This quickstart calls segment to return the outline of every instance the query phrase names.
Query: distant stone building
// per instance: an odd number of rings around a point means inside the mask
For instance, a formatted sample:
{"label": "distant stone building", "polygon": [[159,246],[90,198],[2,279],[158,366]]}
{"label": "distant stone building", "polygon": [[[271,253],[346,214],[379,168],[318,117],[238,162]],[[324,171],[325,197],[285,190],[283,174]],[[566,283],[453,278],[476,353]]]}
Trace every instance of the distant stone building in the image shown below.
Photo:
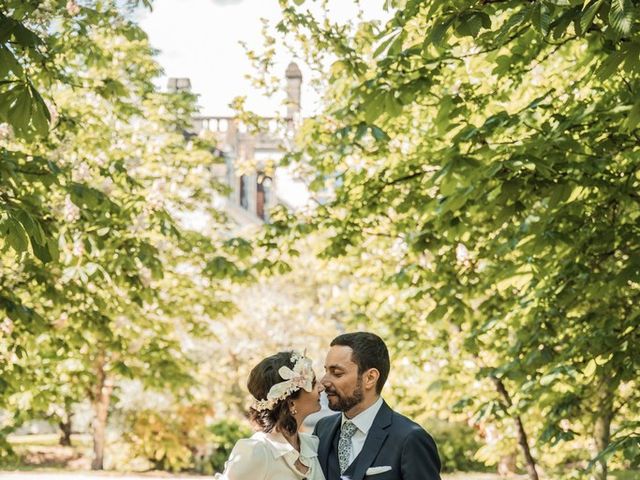
{"label": "distant stone building", "polygon": [[[193,119],[193,134],[211,132],[218,138],[219,151],[226,162],[219,175],[229,185],[231,192],[224,205],[227,212],[238,224],[256,224],[268,221],[268,210],[282,201],[278,197],[275,168],[271,165],[283,156],[285,142],[292,137],[300,119],[300,110],[302,75],[296,63],[290,63],[285,73],[286,81],[287,107],[285,120],[286,128],[282,129],[282,122],[278,122],[275,117],[260,118],[260,124],[267,126],[254,133],[235,117],[195,115]],[[191,90],[190,78],[169,78],[168,89],[172,91]],[[255,168],[247,169],[245,165],[253,165]]]}

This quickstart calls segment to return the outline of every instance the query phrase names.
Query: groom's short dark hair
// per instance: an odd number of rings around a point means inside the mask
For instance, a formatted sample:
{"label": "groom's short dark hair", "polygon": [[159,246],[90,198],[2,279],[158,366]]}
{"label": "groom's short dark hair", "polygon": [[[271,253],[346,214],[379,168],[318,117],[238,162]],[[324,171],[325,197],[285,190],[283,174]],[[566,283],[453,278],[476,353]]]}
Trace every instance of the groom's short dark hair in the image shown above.
{"label": "groom's short dark hair", "polygon": [[356,332],[350,333],[342,334],[333,339],[330,346],[349,346],[352,350],[352,360],[358,365],[358,374],[360,375],[365,371],[374,368],[378,370],[380,375],[376,385],[376,392],[380,394],[389,374],[390,366],[389,352],[383,340],[378,336],[372,333],[366,332]]}

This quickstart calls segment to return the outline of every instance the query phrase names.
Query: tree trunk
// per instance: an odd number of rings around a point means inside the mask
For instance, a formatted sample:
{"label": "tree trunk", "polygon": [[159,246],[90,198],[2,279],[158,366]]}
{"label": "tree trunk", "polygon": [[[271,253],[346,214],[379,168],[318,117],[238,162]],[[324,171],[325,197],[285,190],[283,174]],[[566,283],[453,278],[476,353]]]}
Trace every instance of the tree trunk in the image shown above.
{"label": "tree trunk", "polygon": [[72,414],[67,413],[65,419],[60,421],[58,424],[61,431],[59,442],[60,446],[71,446],[71,442],[72,424],[71,425],[72,418]]}
{"label": "tree trunk", "polygon": [[[593,435],[596,456],[603,452],[609,446],[611,433],[611,423],[614,415],[613,406],[613,397],[609,383],[603,379],[600,383],[597,394],[597,399],[598,413],[595,419]],[[608,474],[607,459],[601,459],[594,467],[594,473],[591,477],[595,480],[606,480]]]}
{"label": "tree trunk", "polygon": [[109,405],[113,386],[105,371],[105,357],[103,351],[98,356],[96,364],[96,373],[97,379],[93,396],[94,417],[93,426],[93,442],[94,458],[91,466],[92,470],[102,470],[104,466],[104,455],[106,435],[106,429]]}
{"label": "tree trunk", "polygon": [[[536,463],[531,453],[525,429],[522,421],[519,415],[513,415],[512,417],[516,424],[518,439],[518,443],[524,455],[526,463],[526,467],[528,475],[531,480],[539,480],[538,471],[537,473]],[[508,407],[512,407],[512,400],[502,381],[496,377],[492,376],[491,378],[499,394],[501,395]]]}

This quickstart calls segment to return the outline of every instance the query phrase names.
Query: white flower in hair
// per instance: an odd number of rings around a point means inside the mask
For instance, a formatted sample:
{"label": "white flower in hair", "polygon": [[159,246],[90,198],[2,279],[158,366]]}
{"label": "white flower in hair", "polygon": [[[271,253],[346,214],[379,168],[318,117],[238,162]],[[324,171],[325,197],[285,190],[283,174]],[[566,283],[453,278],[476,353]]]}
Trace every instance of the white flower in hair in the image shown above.
{"label": "white flower in hair", "polygon": [[283,365],[278,372],[283,381],[273,385],[269,391],[266,400],[255,401],[254,408],[259,411],[272,409],[279,401],[284,399],[301,388],[308,392],[313,391],[313,385],[314,375],[312,367],[312,361],[304,356],[305,355],[294,351],[291,357],[291,361],[295,363],[293,369]]}

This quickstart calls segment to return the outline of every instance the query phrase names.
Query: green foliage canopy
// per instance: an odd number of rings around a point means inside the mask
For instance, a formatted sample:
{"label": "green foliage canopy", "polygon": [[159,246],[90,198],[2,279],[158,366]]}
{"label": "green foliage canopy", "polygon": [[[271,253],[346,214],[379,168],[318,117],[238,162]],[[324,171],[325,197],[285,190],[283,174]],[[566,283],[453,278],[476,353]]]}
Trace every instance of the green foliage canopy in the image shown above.
{"label": "green foliage canopy", "polygon": [[[295,220],[332,233],[326,256],[351,258],[364,287],[354,312],[354,325],[368,317],[390,334],[399,353],[426,363],[439,351],[448,367],[436,391],[458,391],[458,410],[478,413],[478,418],[523,417],[542,452],[559,442],[592,437],[598,453],[638,452],[637,415],[638,327],[640,320],[640,148],[640,61],[639,4],[635,1],[388,1],[384,3],[390,18],[386,24],[363,22],[353,28],[316,19],[304,2],[281,2],[284,18],[277,29],[297,39],[308,58],[333,62],[325,82],[324,110],[302,125],[299,150],[290,155],[314,172],[312,186],[327,199],[310,217]],[[476,389],[462,371],[466,365],[486,388]],[[492,384],[506,386],[508,401]]]}
{"label": "green foliage canopy", "polygon": [[[89,399],[95,403],[121,379],[140,379],[148,388],[176,390],[186,397],[193,382],[193,362],[184,343],[187,336],[211,337],[211,320],[234,310],[225,297],[227,274],[221,274],[215,260],[221,258],[241,272],[234,262],[238,256],[248,257],[246,244],[241,255],[230,237],[224,216],[212,206],[214,196],[224,191],[213,170],[219,161],[209,140],[189,135],[196,98],[184,93],[159,93],[152,81],[161,73],[145,34],[126,16],[127,11],[114,2],[84,2],[81,6],[72,1],[28,2],[4,1],[0,15],[0,233],[0,408],[13,414],[12,421],[2,427],[0,437],[32,416],[50,414],[51,406]],[[208,231],[187,229],[188,216],[197,214],[208,219]]]}

